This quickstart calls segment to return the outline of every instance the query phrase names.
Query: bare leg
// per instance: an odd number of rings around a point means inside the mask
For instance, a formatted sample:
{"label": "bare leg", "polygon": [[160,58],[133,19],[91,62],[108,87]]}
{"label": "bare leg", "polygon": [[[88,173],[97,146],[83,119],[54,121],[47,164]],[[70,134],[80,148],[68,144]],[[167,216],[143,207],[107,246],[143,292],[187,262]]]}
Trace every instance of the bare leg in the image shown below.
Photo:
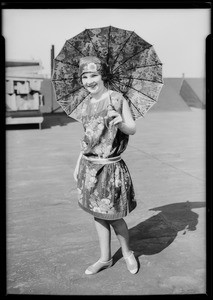
{"label": "bare leg", "polygon": [[114,221],[110,222],[110,223],[114,229],[114,230],[119,241],[121,246],[123,256],[126,262],[127,268],[132,274],[136,274],[138,270],[138,264],[135,258],[133,251],[130,250],[129,245],[129,234],[128,229],[126,223],[123,219],[121,219]]}
{"label": "bare leg", "polygon": [[98,234],[99,242],[101,253],[101,255],[98,261],[92,265],[88,267],[84,274],[88,274],[87,275],[95,274],[101,270],[112,266],[111,251],[111,232],[109,223],[107,221],[94,217],[95,222],[95,226]]}
{"label": "bare leg", "polygon": [[95,222],[95,226],[98,234],[101,253],[100,261],[107,261],[111,259],[111,232],[109,223],[105,220],[94,217]]}
{"label": "bare leg", "polygon": [[120,243],[122,251],[123,256],[126,257],[130,255],[131,253],[131,251],[129,247],[129,232],[126,223],[123,219],[118,219],[120,220],[110,221],[110,222]]}

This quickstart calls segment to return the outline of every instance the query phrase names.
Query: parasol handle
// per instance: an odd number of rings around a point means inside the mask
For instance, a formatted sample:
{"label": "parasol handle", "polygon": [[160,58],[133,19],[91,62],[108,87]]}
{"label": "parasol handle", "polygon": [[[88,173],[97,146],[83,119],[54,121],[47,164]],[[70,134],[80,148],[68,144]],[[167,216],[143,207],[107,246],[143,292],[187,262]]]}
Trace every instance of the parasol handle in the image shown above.
{"label": "parasol handle", "polygon": [[108,108],[114,110],[115,110],[114,106],[113,106],[111,97],[109,89],[109,82],[108,84],[108,88],[107,86],[109,98],[109,103]]}

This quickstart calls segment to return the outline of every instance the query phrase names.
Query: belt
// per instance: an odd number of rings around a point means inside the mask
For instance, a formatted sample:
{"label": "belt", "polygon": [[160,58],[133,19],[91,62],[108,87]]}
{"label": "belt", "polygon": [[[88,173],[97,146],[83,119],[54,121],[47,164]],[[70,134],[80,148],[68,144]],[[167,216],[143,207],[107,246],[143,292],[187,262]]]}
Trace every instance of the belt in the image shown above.
{"label": "belt", "polygon": [[108,164],[115,163],[121,160],[121,156],[114,157],[110,158],[98,158],[90,157],[83,155],[83,158],[96,164]]}

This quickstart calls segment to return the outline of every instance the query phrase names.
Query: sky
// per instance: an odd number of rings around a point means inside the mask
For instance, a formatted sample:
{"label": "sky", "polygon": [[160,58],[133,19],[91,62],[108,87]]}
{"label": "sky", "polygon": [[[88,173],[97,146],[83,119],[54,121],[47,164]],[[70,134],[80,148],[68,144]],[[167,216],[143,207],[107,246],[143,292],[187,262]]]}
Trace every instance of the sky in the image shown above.
{"label": "sky", "polygon": [[132,30],[153,46],[163,64],[163,77],[182,77],[183,73],[187,77],[205,77],[205,39],[210,33],[210,9],[2,9],[2,34],[5,39],[5,46],[6,60],[40,60],[43,67],[43,73],[49,77],[51,65],[50,56],[51,46],[54,45],[55,49],[55,57],[59,53],[66,40],[76,35],[86,29],[109,26],[109,25],[128,30]]}

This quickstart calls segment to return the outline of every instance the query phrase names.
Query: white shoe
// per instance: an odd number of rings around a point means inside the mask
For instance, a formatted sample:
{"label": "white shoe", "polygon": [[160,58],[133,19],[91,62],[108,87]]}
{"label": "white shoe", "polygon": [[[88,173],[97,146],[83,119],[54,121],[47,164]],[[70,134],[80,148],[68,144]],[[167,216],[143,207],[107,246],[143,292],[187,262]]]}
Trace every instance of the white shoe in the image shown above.
{"label": "white shoe", "polygon": [[95,274],[104,269],[111,267],[113,263],[113,260],[111,259],[108,261],[104,262],[100,260],[99,260],[95,263],[93,265],[89,266],[85,272],[85,274],[90,275]]}
{"label": "white shoe", "polygon": [[131,272],[129,273],[136,274],[138,270],[138,264],[133,251],[131,251],[131,253],[128,257],[124,257],[125,260],[127,265],[127,269]]}

